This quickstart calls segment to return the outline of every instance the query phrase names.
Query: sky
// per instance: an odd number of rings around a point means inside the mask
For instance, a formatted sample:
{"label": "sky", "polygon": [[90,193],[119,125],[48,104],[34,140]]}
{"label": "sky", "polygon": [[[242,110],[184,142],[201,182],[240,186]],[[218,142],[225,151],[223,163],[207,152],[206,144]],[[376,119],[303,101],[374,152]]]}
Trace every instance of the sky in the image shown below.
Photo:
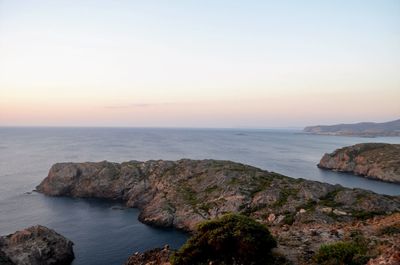
{"label": "sky", "polygon": [[300,127],[308,125],[366,121],[382,122],[400,118],[400,0],[383,0],[291,1],[180,0],[162,1],[42,0],[0,0],[0,126],[108,126],[139,127],[248,127],[253,128]]}

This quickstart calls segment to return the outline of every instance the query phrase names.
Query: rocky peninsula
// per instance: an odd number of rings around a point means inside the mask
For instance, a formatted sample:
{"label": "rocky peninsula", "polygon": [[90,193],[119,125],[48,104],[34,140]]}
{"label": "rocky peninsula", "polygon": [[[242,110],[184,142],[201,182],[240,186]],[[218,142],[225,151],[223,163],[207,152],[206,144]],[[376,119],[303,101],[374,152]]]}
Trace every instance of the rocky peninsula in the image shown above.
{"label": "rocky peninsula", "polygon": [[61,235],[50,229],[43,226],[37,225],[14,233],[9,235],[0,237],[0,264],[9,265],[70,265],[74,257],[73,248],[72,250],[73,243]]}
{"label": "rocky peninsula", "polygon": [[36,189],[40,192],[52,196],[91,197],[124,201],[128,207],[136,207],[140,209],[139,219],[144,223],[163,227],[173,227],[193,232],[197,224],[203,220],[212,219],[228,212],[235,212],[247,215],[267,225],[278,241],[278,252],[282,253],[295,264],[306,263],[321,244],[336,241],[346,236],[344,229],[350,224],[381,216],[390,216],[400,211],[400,197],[381,195],[366,190],[345,188],[339,185],[334,185],[301,179],[295,179],[247,165],[228,161],[183,159],[176,161],[148,161],[144,162],[134,161],[119,163],[106,162],[60,163],[53,165],[48,175]]}
{"label": "rocky peninsula", "polygon": [[307,133],[314,134],[323,135],[346,136],[374,137],[389,136],[400,136],[400,119],[392,121],[381,123],[365,122],[350,124],[323,125],[311,126],[305,127],[303,131]]}
{"label": "rocky peninsula", "polygon": [[[269,228],[279,242],[278,248],[274,252],[276,256],[282,258],[273,264],[285,265],[297,264],[306,265],[320,265],[313,260],[313,256],[319,250],[314,246],[324,244],[334,244],[340,242],[348,242],[358,238],[363,238],[368,251],[367,258],[363,264],[370,265],[400,265],[400,213],[396,213],[385,216],[379,216],[366,220],[347,223],[325,224],[314,225],[312,224],[298,224],[288,228],[284,226],[281,228],[274,226]],[[129,257],[124,265],[171,265],[170,258],[174,251],[167,246],[163,248],[158,248],[147,251],[143,253],[135,253]],[[338,253],[332,253],[332,255],[338,255]],[[329,264],[339,264],[337,263],[326,263]],[[317,240],[322,240],[317,243]]]}
{"label": "rocky peninsula", "polygon": [[318,165],[321,168],[344,172],[349,172],[358,175],[373,179],[400,184],[400,144],[370,143],[363,143],[341,148],[329,154],[325,154],[320,161]]}

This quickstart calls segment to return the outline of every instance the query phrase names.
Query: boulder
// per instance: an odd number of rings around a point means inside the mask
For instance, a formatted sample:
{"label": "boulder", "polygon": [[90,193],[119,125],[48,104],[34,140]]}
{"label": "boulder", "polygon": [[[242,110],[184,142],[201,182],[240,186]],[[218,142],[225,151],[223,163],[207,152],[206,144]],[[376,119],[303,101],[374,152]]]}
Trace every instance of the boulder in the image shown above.
{"label": "boulder", "polygon": [[72,249],[73,243],[53,230],[43,226],[37,225],[14,233],[9,235],[0,237],[0,264],[28,265],[69,265],[74,258],[73,247]]}

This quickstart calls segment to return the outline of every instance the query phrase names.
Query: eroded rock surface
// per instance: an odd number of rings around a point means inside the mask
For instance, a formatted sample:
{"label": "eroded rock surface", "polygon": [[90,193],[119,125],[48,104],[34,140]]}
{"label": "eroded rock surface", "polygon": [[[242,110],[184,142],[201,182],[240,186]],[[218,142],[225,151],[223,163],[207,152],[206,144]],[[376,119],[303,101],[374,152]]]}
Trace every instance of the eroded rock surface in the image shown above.
{"label": "eroded rock surface", "polygon": [[[298,224],[290,226],[285,225],[281,227],[273,226],[269,228],[274,237],[278,240],[279,244],[273,254],[287,258],[275,264],[281,264],[317,265],[313,259],[314,255],[322,244],[328,244],[340,241],[349,241],[355,236],[362,237],[368,240],[368,255],[372,257],[366,265],[400,265],[400,213],[395,213],[385,216],[378,216],[365,220],[342,223],[326,224]],[[163,248],[158,248],[141,253],[136,253],[130,257],[125,265],[170,265],[168,260],[174,250]]]}
{"label": "eroded rock surface", "polygon": [[376,179],[387,182],[400,183],[400,144],[370,143],[364,143],[337,149],[332,153],[324,155],[318,165],[320,168],[352,173],[370,178]]}
{"label": "eroded rock surface", "polygon": [[42,226],[38,225],[14,233],[9,235],[0,237],[0,264],[17,265],[69,265],[74,258],[73,249],[72,250],[73,243],[61,235],[52,230]]}
{"label": "eroded rock surface", "polygon": [[[364,190],[344,188],[340,186],[300,179],[294,179],[275,173],[266,171],[250,166],[228,161],[200,160],[160,161],[136,162],[135,161],[120,163],[103,162],[95,163],[65,163],[55,164],[51,169],[47,178],[37,187],[38,191],[51,196],[93,197],[126,201],[128,207],[138,207],[141,211],[139,219],[145,223],[166,227],[173,227],[190,231],[194,229],[196,224],[203,220],[213,218],[227,212],[241,212],[267,223],[271,213],[276,216],[272,223],[318,222],[331,223],[338,221],[350,221],[367,214],[382,214],[400,210],[400,198],[380,195]],[[326,211],[327,206],[332,210]]]}
{"label": "eroded rock surface", "polygon": [[169,259],[172,253],[172,252],[169,247],[170,246],[164,246],[164,248],[157,248],[147,251],[143,253],[136,253],[129,257],[125,264],[126,265],[170,265]]}
{"label": "eroded rock surface", "polygon": [[300,179],[293,179],[276,173],[263,170],[250,166],[228,161],[202,160],[190,160],[185,159],[177,161],[151,161],[143,162],[133,161],[121,163],[102,162],[96,163],[65,163],[55,164],[51,169],[47,178],[38,186],[36,190],[52,196],[93,197],[125,201],[127,206],[140,208],[141,212],[139,219],[145,223],[165,227],[173,227],[193,232],[199,222],[216,217],[227,212],[235,212],[248,215],[262,223],[266,224],[278,241],[278,251],[295,264],[307,264],[321,244],[342,240],[347,234],[343,231],[352,224],[360,223],[377,216],[383,217],[400,211],[400,197],[383,195],[359,189],[349,189],[341,186]]}

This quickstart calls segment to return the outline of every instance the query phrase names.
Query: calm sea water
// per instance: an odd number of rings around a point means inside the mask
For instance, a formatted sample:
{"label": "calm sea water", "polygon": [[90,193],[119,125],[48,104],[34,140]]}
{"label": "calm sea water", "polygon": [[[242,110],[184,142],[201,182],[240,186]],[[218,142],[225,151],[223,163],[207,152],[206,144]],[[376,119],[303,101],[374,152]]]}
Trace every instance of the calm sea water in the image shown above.
{"label": "calm sea water", "polygon": [[161,129],[117,128],[0,128],[0,234],[4,235],[35,224],[41,224],[54,229],[73,241],[76,258],[73,265],[89,264],[104,265],[122,264],[131,253],[169,244],[173,247],[179,247],[186,239],[186,235],[178,231],[152,228],[137,221],[138,211],[134,209],[117,210],[111,209],[118,203],[96,200],[47,197],[37,193],[28,194],[47,174],[49,169],[53,163],[64,161],[99,161],[106,160],[118,162],[131,160],[166,159],[174,160],[182,158],[202,159],[209,158],[237,161],[298,178],[302,178],[372,190],[378,193],[396,195],[400,195],[400,185],[391,184],[369,180],[351,175],[320,170],[315,166],[323,154],[340,147],[362,142],[377,142],[400,143],[400,138],[371,138],[316,136],[301,134],[295,131],[228,129],[219,130],[203,129]]}

